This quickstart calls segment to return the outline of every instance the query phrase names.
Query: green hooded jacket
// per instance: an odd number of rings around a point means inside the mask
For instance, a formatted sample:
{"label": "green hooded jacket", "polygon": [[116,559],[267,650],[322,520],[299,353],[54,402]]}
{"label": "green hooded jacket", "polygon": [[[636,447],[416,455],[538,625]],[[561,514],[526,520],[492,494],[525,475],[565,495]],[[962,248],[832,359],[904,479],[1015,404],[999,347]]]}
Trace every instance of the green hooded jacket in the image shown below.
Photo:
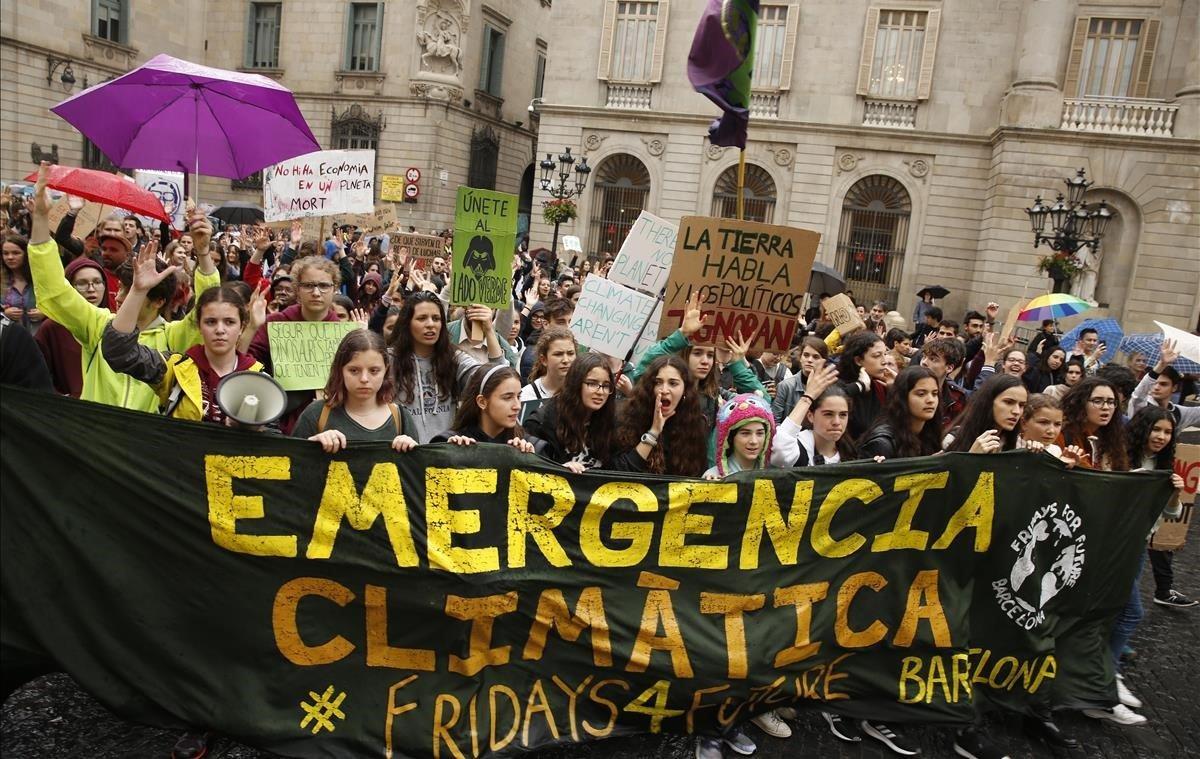
{"label": "green hooded jacket", "polygon": [[[38,300],[38,307],[46,316],[64,326],[80,344],[83,380],[81,399],[157,414],[160,400],[154,388],[129,376],[115,372],[104,360],[101,349],[101,340],[105,326],[116,316],[109,310],[90,304],[66,279],[57,244],[52,241],[28,245],[28,260]],[[181,353],[202,341],[195,317],[193,312],[175,323],[158,321],[139,333],[138,342],[158,351]],[[220,285],[220,273],[203,274],[197,269],[194,278],[194,291],[197,297],[206,290]]]}

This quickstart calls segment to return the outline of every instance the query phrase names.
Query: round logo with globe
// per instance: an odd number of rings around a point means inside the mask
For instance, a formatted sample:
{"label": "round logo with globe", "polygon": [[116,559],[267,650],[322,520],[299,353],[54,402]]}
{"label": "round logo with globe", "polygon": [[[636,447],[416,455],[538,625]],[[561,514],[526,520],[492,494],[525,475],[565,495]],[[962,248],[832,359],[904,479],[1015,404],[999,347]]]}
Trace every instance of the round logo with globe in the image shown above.
{"label": "round logo with globe", "polygon": [[160,200],[168,217],[174,218],[181,205],[181,194],[176,183],[163,179],[156,179],[145,188]]}
{"label": "round logo with globe", "polygon": [[1035,511],[1026,528],[1022,529],[1010,545],[1016,556],[1007,576],[994,580],[992,585],[998,604],[1007,617],[1022,629],[1031,630],[1044,623],[1047,603],[1067,589],[1074,587],[1082,573],[1085,560],[1086,535],[1082,531],[1082,518],[1069,504],[1052,503]]}

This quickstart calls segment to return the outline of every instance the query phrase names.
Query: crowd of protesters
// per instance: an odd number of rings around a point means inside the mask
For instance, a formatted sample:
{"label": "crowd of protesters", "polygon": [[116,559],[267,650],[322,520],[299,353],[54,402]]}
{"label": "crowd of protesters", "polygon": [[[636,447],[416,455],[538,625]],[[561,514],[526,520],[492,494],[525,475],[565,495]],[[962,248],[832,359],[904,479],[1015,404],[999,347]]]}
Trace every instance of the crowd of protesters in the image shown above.
{"label": "crowd of protesters", "polygon": [[[62,395],[205,423],[228,422],[214,395],[222,377],[238,371],[272,372],[271,322],[350,320],[361,324],[340,343],[322,391],[291,391],[278,431],[310,440],[331,453],[364,441],[385,441],[401,454],[421,445],[498,443],[545,457],[574,472],[613,470],[715,478],[750,469],[815,466],[961,452],[985,454],[1021,448],[1049,452],[1070,466],[1105,470],[1170,469],[1178,432],[1200,422],[1200,407],[1184,405],[1196,385],[1172,366],[1178,355],[1169,341],[1152,367],[1138,355],[1125,364],[1104,362],[1107,348],[1092,329],[1066,351],[1049,321],[1024,346],[995,332],[995,302],[950,321],[932,297],[921,297],[911,325],[881,301],[858,306],[866,328],[843,337],[826,318],[823,295],[803,319],[789,352],[754,351],[742,335],[708,346],[694,341],[707,322],[697,294],[687,304],[680,328],[630,363],[580,347],[568,328],[586,276],[606,277],[610,260],[560,270],[544,253],[520,247],[514,257],[512,309],[449,308],[451,236],[445,234],[445,256],[419,261],[384,235],[337,228],[323,239],[305,239],[302,228],[233,227],[216,234],[205,216],[191,212],[183,234],[149,233],[134,217],[107,217],[94,230],[74,228],[80,201],[50,230],[43,178],[29,203],[11,202],[3,248],[3,379],[45,386]],[[834,736],[845,741],[878,740],[899,755],[916,755],[920,749],[895,725],[817,712]],[[1173,585],[1170,552],[1149,551],[1158,604],[1182,609],[1195,604]],[[756,751],[748,732],[735,725],[724,734],[696,741],[699,759]],[[1143,611],[1136,584],[1111,636],[1112,656],[1118,669]],[[1138,699],[1118,680],[1119,705],[1084,713],[1124,725],[1142,724]],[[957,731],[955,749],[967,757],[1005,756],[977,728]],[[799,715],[788,707],[752,718],[764,733],[785,739]],[[1030,729],[1058,748],[1077,746],[1046,713],[1028,721]],[[182,738],[176,757],[199,756],[206,742],[203,733]]]}

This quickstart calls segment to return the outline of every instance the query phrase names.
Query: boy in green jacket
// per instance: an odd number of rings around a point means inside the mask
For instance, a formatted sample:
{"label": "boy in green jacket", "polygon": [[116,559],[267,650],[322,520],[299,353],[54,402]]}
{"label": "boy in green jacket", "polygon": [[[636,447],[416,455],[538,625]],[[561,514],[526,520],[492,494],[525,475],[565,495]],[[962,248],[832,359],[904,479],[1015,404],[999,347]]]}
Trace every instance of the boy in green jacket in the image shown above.
{"label": "boy in green jacket", "polygon": [[[57,244],[51,239],[48,220],[49,206],[46,189],[49,164],[42,161],[35,191],[28,259],[39,307],[47,316],[65,327],[80,344],[84,384],[81,399],[153,413],[159,411],[159,400],[153,388],[126,375],[113,371],[104,360],[101,350],[101,340],[106,324],[115,317],[109,310],[90,304],[66,279]],[[158,315],[165,299],[154,299],[147,302],[138,318],[139,342],[156,350],[181,353],[202,341],[193,313],[176,322],[166,322]],[[212,231],[203,214],[193,213],[190,222],[190,233],[195,243],[198,264],[194,277],[194,291],[197,296],[209,288],[219,286],[220,279],[211,256],[207,254]],[[117,238],[109,239],[106,235],[101,244],[119,244]],[[117,300],[123,297],[124,286]]]}

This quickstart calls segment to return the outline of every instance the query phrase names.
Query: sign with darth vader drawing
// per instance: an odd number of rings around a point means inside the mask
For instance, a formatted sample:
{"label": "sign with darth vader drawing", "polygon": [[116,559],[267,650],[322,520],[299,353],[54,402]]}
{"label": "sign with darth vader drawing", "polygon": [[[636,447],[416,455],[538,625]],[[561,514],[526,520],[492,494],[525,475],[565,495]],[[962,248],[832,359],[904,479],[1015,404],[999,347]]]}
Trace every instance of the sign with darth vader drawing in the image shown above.
{"label": "sign with darth vader drawing", "polygon": [[510,194],[464,187],[459,187],[457,195],[456,206],[451,301],[454,306],[484,305],[494,308],[505,308],[511,304],[511,272],[516,240],[518,197]]}

